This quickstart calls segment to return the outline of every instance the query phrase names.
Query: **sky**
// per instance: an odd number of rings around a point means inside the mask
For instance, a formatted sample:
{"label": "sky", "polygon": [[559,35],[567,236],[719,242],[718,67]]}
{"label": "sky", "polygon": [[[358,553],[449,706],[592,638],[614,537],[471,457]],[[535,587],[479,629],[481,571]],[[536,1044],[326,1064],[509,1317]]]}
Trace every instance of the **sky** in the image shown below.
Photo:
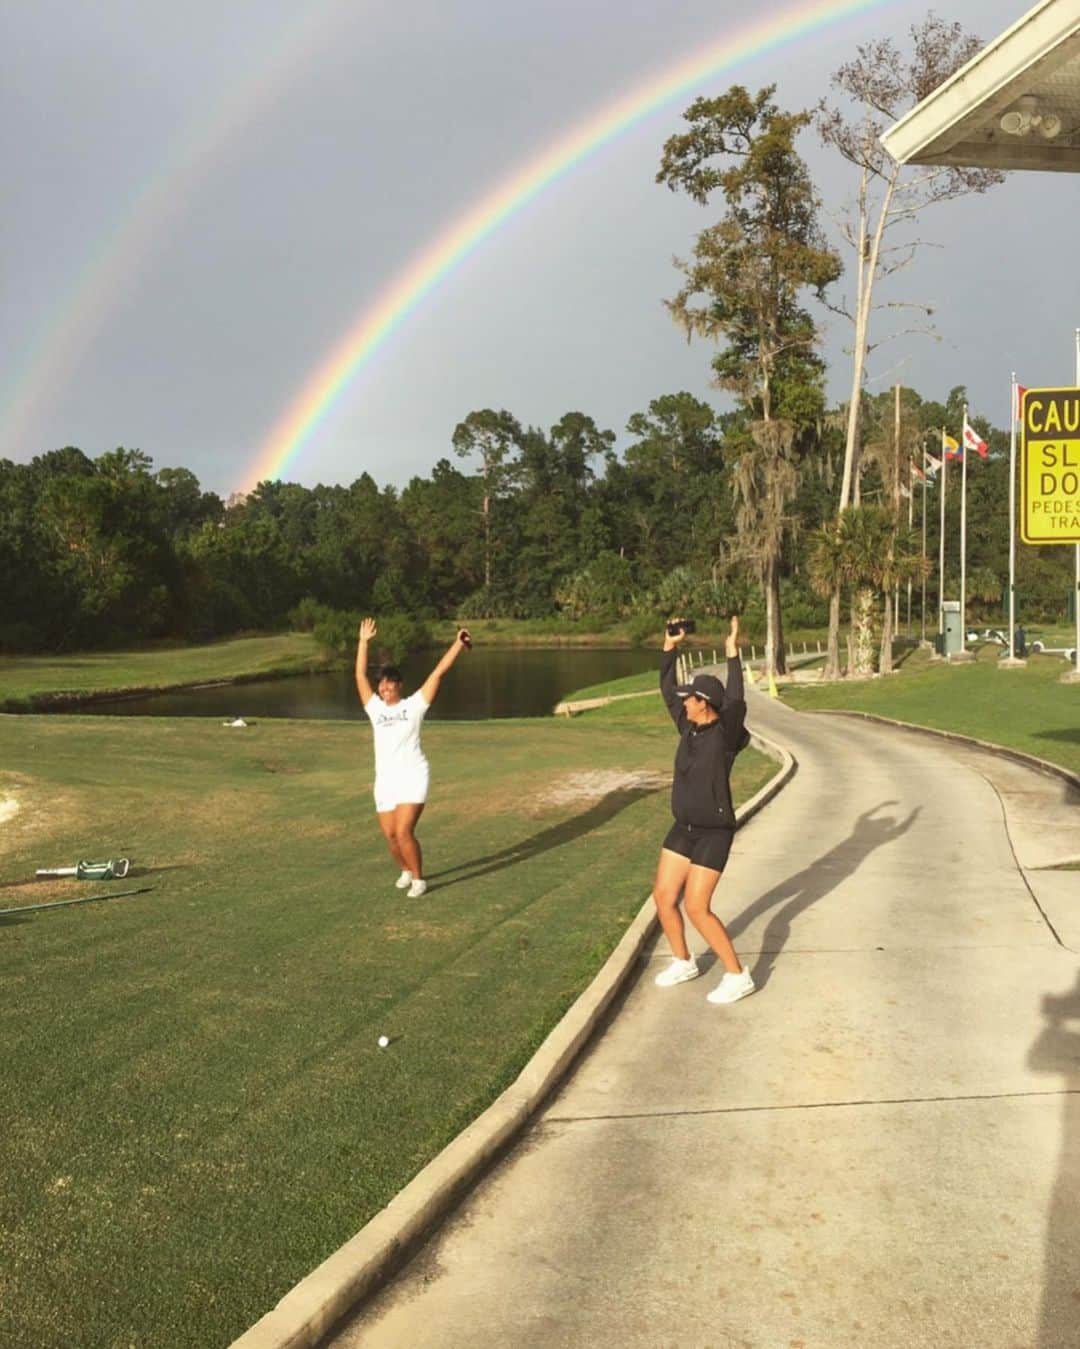
{"label": "sky", "polygon": [[[0,457],[22,462],[52,448],[75,444],[92,457],[120,445],[144,450],[158,467],[187,467],[222,496],[247,488],[306,386],[400,277],[495,187],[605,107],[761,17],[792,9],[791,1],[671,0],[549,0],[526,6],[487,0],[212,0],[9,1],[0,5],[0,156],[6,185],[0,204]],[[774,83],[782,107],[808,107],[829,93],[829,74],[869,38],[904,35],[926,4],[886,0],[701,82],[577,162],[488,234],[414,306],[346,381],[286,468],[291,482],[350,483],[362,473],[399,487],[451,454],[453,427],[474,408],[507,408],[523,423],[550,428],[567,410],[585,411],[626,443],[626,420],[661,394],[686,390],[722,409],[728,398],[709,386],[709,345],[687,342],[662,305],[679,287],[673,257],[688,255],[696,233],[719,215],[654,183],[662,147],[693,96]],[[1068,174],[1015,174],[990,194],[935,208],[923,216],[919,236],[933,243],[894,283],[888,297],[933,304],[938,337],[898,337],[873,353],[867,384],[875,392],[899,380],[934,399],[966,384],[974,411],[1007,425],[1011,371],[1026,385],[1072,383],[1074,328],[1080,324],[1080,275],[1073,262],[1078,182]],[[821,193],[828,230],[854,192],[853,171],[808,133],[800,144]],[[1024,5],[995,0],[954,0],[935,11],[989,41],[1021,15]],[[822,314],[831,399],[845,399],[850,383],[847,325]]]}

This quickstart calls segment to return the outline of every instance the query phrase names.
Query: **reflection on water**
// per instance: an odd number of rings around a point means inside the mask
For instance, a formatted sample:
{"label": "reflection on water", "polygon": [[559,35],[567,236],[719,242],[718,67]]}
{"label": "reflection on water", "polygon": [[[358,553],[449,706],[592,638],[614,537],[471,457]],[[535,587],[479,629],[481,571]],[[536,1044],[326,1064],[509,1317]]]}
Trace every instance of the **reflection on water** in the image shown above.
{"label": "reflection on water", "polygon": [[[658,668],[658,653],[642,649],[558,649],[477,649],[463,654],[444,679],[430,718],[464,720],[546,715],[569,692],[614,678]],[[237,685],[230,685],[72,707],[71,711],[118,715],[209,716],[260,718],[356,719],[362,715],[351,669]],[[419,686],[442,654],[439,650],[415,653],[403,666],[407,693]]]}

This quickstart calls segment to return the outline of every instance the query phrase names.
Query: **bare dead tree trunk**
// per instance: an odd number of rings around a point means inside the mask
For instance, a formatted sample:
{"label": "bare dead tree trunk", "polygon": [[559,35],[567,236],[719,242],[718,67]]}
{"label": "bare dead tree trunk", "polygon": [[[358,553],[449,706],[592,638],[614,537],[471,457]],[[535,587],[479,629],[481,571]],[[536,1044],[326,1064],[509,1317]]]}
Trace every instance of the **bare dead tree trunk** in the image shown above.
{"label": "bare dead tree trunk", "polygon": [[[881,244],[900,169],[898,165],[888,181],[873,234],[869,231],[868,208],[869,171],[864,168],[860,181],[858,204],[858,263],[852,381],[847,420],[844,460],[838,513],[843,513],[852,502],[853,494],[858,505],[859,487],[855,470],[861,411],[861,398],[864,379],[874,282],[881,255]],[[840,590],[838,586],[830,600],[830,623],[825,678],[838,678]],[[835,649],[838,664],[833,669],[832,654]],[[849,670],[855,667],[849,661]]]}

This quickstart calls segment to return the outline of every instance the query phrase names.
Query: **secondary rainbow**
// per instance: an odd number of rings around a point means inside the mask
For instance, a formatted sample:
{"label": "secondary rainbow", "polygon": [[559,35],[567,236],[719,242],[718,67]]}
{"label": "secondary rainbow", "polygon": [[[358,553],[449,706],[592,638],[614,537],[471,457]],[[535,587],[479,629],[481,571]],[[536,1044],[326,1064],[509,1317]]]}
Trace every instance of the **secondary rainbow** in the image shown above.
{"label": "secondary rainbow", "polygon": [[797,3],[741,28],[616,99],[497,185],[490,193],[453,222],[449,229],[413,260],[359,318],[309,378],[273,429],[253,464],[246,487],[263,480],[281,478],[310,441],[336,401],[378,349],[432,291],[488,237],[557,179],[657,110],[707,80],[747,60],[794,43],[844,19],[885,6],[892,0],[820,0],[816,3]]}
{"label": "secondary rainbow", "polygon": [[278,27],[255,28],[248,45],[249,68],[232,74],[216,98],[200,103],[171,143],[162,146],[152,174],[135,184],[98,236],[91,237],[77,274],[51,308],[43,305],[38,326],[27,344],[20,364],[0,370],[0,453],[21,454],[34,439],[33,421],[55,390],[70,382],[72,371],[118,303],[130,297],[138,274],[163,242],[175,236],[174,217],[193,201],[220,153],[236,142],[280,94],[315,67],[329,44],[340,39],[343,22],[357,7],[351,0],[312,0],[304,10],[291,15]]}

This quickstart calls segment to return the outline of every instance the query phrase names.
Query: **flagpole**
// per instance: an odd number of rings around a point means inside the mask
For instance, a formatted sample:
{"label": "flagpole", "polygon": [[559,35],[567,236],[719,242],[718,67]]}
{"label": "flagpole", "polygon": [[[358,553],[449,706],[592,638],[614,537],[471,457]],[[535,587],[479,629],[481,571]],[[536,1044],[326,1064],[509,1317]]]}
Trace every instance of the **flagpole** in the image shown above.
{"label": "flagpole", "polygon": [[924,475],[922,484],[921,503],[922,546],[923,569],[921,588],[921,641],[925,643],[926,637],[926,569],[925,565],[927,538],[926,505],[928,482],[925,438],[921,444]]}
{"label": "flagpole", "polygon": [[961,563],[960,572],[960,604],[961,652],[966,652],[966,488],[968,449],[965,433],[967,425],[967,406],[965,403],[963,414],[963,430],[961,436],[962,492],[960,538]]}
{"label": "flagpole", "polygon": [[947,467],[948,461],[945,442],[946,431],[943,426],[941,430],[942,450],[942,465],[940,511],[939,568],[939,609],[938,630],[942,638],[942,655],[944,655],[944,614],[945,564],[945,507],[947,483]]}
{"label": "flagpole", "polygon": [[[901,474],[900,427],[900,405],[901,385],[897,381],[894,391],[894,455],[893,474],[895,485],[893,522],[898,522],[900,500]],[[899,633],[899,580],[894,578],[894,587],[893,606],[894,612],[893,633]]]}
{"label": "flagpole", "polygon": [[[1076,625],[1076,633],[1074,650],[1075,660],[1075,676],[1080,679],[1080,542],[1075,545],[1075,577],[1074,614]],[[1075,333],[1075,375],[1076,385],[1080,388],[1080,328],[1076,328]]]}
{"label": "flagpole", "polygon": [[1019,408],[1016,375],[1014,370],[1011,379],[1011,407],[1009,489],[1009,578],[1008,611],[1009,650],[1011,659],[1016,659],[1015,620],[1015,611],[1016,505],[1015,501],[1016,483],[1016,425]]}
{"label": "flagpole", "polygon": [[[913,498],[915,485],[914,462],[909,454],[908,511],[908,522],[909,538],[913,525]],[[907,582],[907,595],[906,628],[907,634],[910,638],[912,623],[912,604],[913,582],[909,571]]]}

